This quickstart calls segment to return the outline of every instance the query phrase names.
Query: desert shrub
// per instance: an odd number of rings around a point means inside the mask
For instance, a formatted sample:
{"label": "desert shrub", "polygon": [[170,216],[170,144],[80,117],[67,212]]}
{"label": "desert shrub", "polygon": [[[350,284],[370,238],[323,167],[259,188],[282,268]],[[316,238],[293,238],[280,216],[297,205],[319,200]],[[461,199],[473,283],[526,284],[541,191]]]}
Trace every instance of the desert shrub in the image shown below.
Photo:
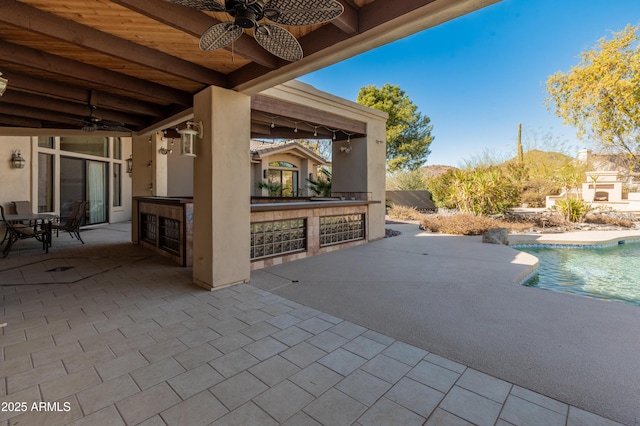
{"label": "desert shrub", "polygon": [[438,207],[455,208],[463,212],[478,215],[488,215],[505,212],[518,204],[521,190],[520,185],[522,170],[516,166],[503,168],[493,167],[470,170],[456,170],[429,181],[429,189]]}
{"label": "desert shrub", "polygon": [[544,228],[555,228],[567,225],[565,218],[558,212],[552,212],[546,211],[541,213],[529,214],[520,214],[511,212],[511,213],[504,215],[504,219],[507,223],[528,225],[529,227]]}
{"label": "desert shrub", "polygon": [[408,207],[403,206],[391,205],[391,207],[388,211],[388,216],[395,219],[402,220],[420,220],[425,216],[414,208]]}
{"label": "desert shrub", "polygon": [[634,221],[630,219],[617,217],[606,214],[587,214],[584,219],[584,223],[597,224],[616,226],[627,228],[633,228],[635,225]]}
{"label": "desert shrub", "polygon": [[439,208],[450,209],[456,209],[456,205],[451,196],[451,186],[454,179],[454,174],[456,169],[452,169],[441,175],[428,179],[427,184],[427,188],[431,194],[435,205]]}
{"label": "desert shrub", "polygon": [[559,194],[561,190],[560,186],[550,179],[531,179],[523,183],[521,202],[528,205],[528,207],[546,207],[546,195],[552,195]]}
{"label": "desert shrub", "polygon": [[574,198],[567,198],[556,201],[556,208],[561,212],[565,219],[571,222],[577,222],[581,221],[588,211],[588,206],[583,200]]}
{"label": "desert shrub", "polygon": [[502,220],[470,214],[459,214],[454,216],[436,216],[428,215],[423,217],[421,221],[421,225],[423,229],[441,233],[459,235],[481,235],[489,229],[500,228],[506,228],[509,230],[521,230],[530,228],[531,224],[523,223],[509,222]]}

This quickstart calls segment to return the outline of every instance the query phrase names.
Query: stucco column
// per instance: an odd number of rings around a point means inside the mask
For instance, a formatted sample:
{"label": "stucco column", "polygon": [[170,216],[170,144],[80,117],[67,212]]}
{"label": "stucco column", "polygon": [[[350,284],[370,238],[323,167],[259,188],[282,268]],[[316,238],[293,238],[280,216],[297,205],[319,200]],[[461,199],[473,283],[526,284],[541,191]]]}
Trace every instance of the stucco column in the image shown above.
{"label": "stucco column", "polygon": [[208,87],[194,97],[194,121],[203,123],[203,139],[197,139],[196,152],[197,156],[194,160],[193,278],[194,283],[210,289],[248,281],[250,277],[250,199],[247,189],[250,185],[250,97],[237,92],[217,87]]}
{"label": "stucco column", "polygon": [[[386,155],[384,122],[368,122],[368,137],[351,139],[350,144],[346,141],[337,141],[333,143],[332,152],[332,193],[339,195],[346,193],[359,193],[363,196],[367,196],[369,200],[379,200],[380,203],[370,205],[368,211],[368,239],[373,240],[383,238],[385,234],[385,191]],[[351,150],[341,150],[340,147],[351,148]]]}
{"label": "stucco column", "polygon": [[[153,180],[153,184],[152,195],[164,197],[168,195],[168,151],[169,147],[167,141],[163,136],[162,132],[157,132],[150,136],[151,140],[151,154],[152,162],[151,164]],[[165,150],[166,154],[162,154],[160,150]]]}
{"label": "stucco column", "polygon": [[[151,136],[147,135],[143,136],[136,136],[132,138],[132,162],[131,189],[132,197],[141,196],[148,196],[152,195],[153,178],[152,167],[152,145],[150,141]],[[138,234],[139,230],[137,202],[132,201],[132,222],[131,237],[133,242],[138,242]]]}
{"label": "stucco column", "polygon": [[[268,160],[263,158],[262,160],[261,158],[261,169],[259,179],[259,181],[264,183],[268,183],[269,179],[268,171],[269,167],[269,165]],[[269,196],[269,190],[266,188],[262,188],[261,191],[261,196]]]}

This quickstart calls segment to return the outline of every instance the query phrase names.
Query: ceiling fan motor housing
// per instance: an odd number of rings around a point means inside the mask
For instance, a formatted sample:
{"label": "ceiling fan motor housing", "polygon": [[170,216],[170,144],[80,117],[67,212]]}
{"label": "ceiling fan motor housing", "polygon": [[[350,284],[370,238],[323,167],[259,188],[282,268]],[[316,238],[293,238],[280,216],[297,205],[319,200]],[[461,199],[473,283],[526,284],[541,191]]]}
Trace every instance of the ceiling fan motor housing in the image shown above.
{"label": "ceiling fan motor housing", "polygon": [[251,1],[243,0],[228,0],[226,3],[226,9],[229,14],[234,17],[234,23],[242,28],[252,28],[257,25],[257,21],[261,20],[264,16],[263,9],[265,1],[259,0]]}

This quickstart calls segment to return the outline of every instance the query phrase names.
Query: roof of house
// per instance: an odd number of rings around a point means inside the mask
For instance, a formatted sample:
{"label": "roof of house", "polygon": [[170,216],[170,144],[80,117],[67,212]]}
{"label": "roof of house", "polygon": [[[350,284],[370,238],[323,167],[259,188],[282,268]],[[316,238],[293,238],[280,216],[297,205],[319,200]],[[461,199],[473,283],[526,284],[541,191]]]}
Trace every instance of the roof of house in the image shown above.
{"label": "roof of house", "polygon": [[289,154],[301,158],[310,160],[322,165],[328,164],[328,161],[321,156],[297,141],[274,142],[251,140],[250,143],[250,150],[252,159],[259,159],[276,154]]}

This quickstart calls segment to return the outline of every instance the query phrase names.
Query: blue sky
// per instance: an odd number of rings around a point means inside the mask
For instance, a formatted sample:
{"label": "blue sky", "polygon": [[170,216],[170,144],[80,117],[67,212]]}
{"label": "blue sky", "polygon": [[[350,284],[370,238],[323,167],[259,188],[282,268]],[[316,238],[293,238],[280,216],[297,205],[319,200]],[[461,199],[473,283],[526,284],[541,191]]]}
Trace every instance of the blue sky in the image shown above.
{"label": "blue sky", "polygon": [[[574,128],[563,126],[561,120],[546,109],[545,83],[548,76],[559,70],[566,71],[579,63],[579,53],[593,46],[602,37],[610,38],[612,31],[619,31],[628,24],[640,24],[640,0],[504,0],[496,4],[393,43],[299,78],[321,90],[355,101],[359,88],[371,84],[379,87],[386,83],[400,86],[417,106],[420,112],[431,119],[434,138],[426,165],[441,164],[459,166],[466,160],[482,157],[486,152],[493,156],[515,155],[518,123],[522,123],[525,146],[563,146],[573,152],[585,146],[585,142],[577,141]],[[545,139],[551,139],[554,143],[544,143]]]}

